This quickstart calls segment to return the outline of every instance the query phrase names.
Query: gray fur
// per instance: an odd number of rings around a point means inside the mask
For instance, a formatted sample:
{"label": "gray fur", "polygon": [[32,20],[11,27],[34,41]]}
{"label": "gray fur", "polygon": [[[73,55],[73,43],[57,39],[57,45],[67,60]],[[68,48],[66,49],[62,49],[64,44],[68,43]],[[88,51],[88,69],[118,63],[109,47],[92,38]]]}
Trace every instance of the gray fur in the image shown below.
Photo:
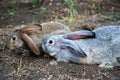
{"label": "gray fur", "polygon": [[[43,40],[42,46],[43,50],[49,54],[57,59],[57,61],[72,62],[78,63],[93,64],[99,64],[99,67],[111,68],[117,65],[118,66],[120,66],[120,64],[118,58],[119,56],[120,58],[120,26],[106,26],[99,28],[92,31],[93,32],[97,35],[96,36],[95,38],[90,38],[82,39],[72,40],[66,39],[62,36],[64,35],[54,35],[49,37],[45,37]],[[83,54],[81,54],[77,55],[76,56],[74,52],[69,50],[69,49],[64,46],[68,45],[69,47],[69,44],[75,44],[71,46],[73,46],[75,50],[78,50],[78,48],[84,52],[87,56],[88,57],[85,57],[79,56]],[[50,39],[51,40],[54,42],[51,44],[49,44]],[[72,33],[69,33],[66,35],[70,34]],[[83,52],[78,51],[81,53]]]}

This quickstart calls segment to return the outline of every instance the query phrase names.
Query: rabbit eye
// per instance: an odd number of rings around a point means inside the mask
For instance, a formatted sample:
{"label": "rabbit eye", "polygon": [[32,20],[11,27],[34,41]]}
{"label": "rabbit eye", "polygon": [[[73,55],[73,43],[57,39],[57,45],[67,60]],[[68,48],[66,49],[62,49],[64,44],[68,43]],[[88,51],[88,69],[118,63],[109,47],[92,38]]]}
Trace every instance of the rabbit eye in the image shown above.
{"label": "rabbit eye", "polygon": [[54,42],[51,40],[50,39],[48,43],[51,44]]}
{"label": "rabbit eye", "polygon": [[14,35],[12,39],[15,40],[16,40],[16,37]]}

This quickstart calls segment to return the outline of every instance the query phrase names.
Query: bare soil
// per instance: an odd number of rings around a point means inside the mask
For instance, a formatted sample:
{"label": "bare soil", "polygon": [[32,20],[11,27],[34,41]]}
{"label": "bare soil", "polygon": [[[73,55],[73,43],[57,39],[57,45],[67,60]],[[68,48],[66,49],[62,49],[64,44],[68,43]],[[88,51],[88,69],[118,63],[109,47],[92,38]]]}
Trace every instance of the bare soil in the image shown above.
{"label": "bare soil", "polygon": [[[20,2],[12,4],[7,2],[7,0],[4,0],[0,1],[0,80],[119,80],[120,78],[120,67],[116,67],[112,69],[109,69],[99,68],[98,65],[77,64],[73,63],[57,62],[52,58],[48,56],[41,57],[32,55],[32,53],[26,54],[18,54],[12,53],[5,49],[4,44],[3,38],[7,37],[7,34],[18,25],[33,23],[40,23],[50,21],[59,21],[65,24],[73,30],[73,31],[83,29],[87,27],[88,28],[92,30],[92,29],[100,27],[106,25],[120,25],[120,18],[104,18],[102,13],[101,15],[101,11],[103,11],[105,15],[112,15],[116,14],[118,15],[120,10],[119,7],[119,3],[120,4],[119,0],[106,1],[102,2],[99,4],[91,1],[83,0],[77,0],[78,2],[78,6],[74,8],[76,8],[78,12],[78,16],[74,18],[72,23],[68,23],[67,19],[66,18],[69,12],[69,10],[63,0],[45,0],[43,4],[41,5],[34,5],[30,3],[22,3]],[[104,9],[100,8],[101,6],[105,8]],[[95,5],[96,7],[93,6]]]}

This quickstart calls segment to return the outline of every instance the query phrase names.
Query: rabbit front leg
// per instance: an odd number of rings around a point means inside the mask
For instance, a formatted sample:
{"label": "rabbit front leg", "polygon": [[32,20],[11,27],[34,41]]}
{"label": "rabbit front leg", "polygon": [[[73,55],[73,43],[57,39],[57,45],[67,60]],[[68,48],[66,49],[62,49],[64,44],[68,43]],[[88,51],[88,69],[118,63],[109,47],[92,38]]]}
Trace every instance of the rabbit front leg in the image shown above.
{"label": "rabbit front leg", "polygon": [[[70,62],[68,58],[69,57],[66,57],[65,53],[61,52],[60,52],[56,55],[55,56],[55,57],[58,62],[62,62],[60,61],[65,62]],[[66,52],[66,54],[67,54],[67,53]]]}
{"label": "rabbit front leg", "polygon": [[57,61],[60,62],[71,62],[63,58],[57,58]]}

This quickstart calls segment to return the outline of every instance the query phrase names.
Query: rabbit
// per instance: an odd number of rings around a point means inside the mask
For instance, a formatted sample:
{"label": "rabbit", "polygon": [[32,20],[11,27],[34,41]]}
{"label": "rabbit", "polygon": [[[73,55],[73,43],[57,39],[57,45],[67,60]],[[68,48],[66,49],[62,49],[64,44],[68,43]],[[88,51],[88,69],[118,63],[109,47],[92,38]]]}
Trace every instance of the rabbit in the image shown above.
{"label": "rabbit", "polygon": [[104,26],[91,31],[87,30],[76,31],[74,32],[67,33],[63,35],[56,35],[48,36],[44,37],[42,43],[42,47],[43,51],[47,53],[51,56],[55,58],[56,58],[57,61],[70,62],[78,63],[89,64],[98,64],[100,68],[101,67],[108,68],[113,68],[115,66],[120,66],[119,60],[120,56],[120,26],[116,26],[112,25],[110,26]]}
{"label": "rabbit", "polygon": [[49,34],[49,36],[55,34],[53,35],[58,34],[64,34],[72,31],[65,25],[61,23],[52,21],[51,22],[47,22],[39,24],[34,24],[26,25],[25,27],[18,29],[17,29],[14,31],[8,36],[6,42],[5,40],[6,44],[6,48],[11,51],[14,50],[16,50],[20,48],[27,49],[27,48],[31,50],[35,55],[39,55],[43,53],[41,52],[43,52],[41,47],[42,45],[42,39],[44,36],[48,36]]}

